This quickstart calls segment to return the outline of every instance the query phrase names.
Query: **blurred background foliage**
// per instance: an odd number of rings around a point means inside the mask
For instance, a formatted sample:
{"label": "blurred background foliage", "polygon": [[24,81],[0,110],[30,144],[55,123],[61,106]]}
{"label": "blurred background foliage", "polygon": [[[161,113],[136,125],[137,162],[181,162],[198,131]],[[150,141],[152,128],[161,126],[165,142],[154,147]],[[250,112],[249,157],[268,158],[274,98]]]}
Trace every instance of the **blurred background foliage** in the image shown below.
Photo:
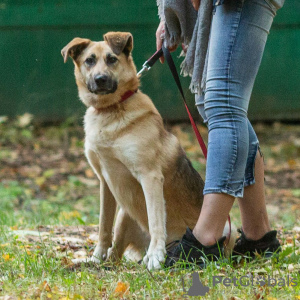
{"label": "blurred background foliage", "polygon": [[[140,0],[128,1],[110,0],[92,1],[32,0],[28,1],[16,0],[2,0],[0,4],[0,62],[2,73],[0,84],[0,115],[17,116],[27,112],[33,114],[35,118],[44,121],[61,121],[71,116],[82,117],[85,107],[78,101],[77,90],[73,74],[73,64],[70,59],[64,66],[60,51],[73,37],[82,37],[100,41],[103,34],[109,31],[130,31],[134,37],[134,46],[133,57],[139,70],[143,62],[155,52],[155,33],[158,23],[156,1],[144,1]],[[260,71],[258,75],[250,104],[249,117],[253,120],[299,120],[300,112],[300,58],[300,0],[288,0],[276,17],[268,40]],[[152,99],[165,119],[174,121],[187,120],[187,116],[176,88],[167,66],[158,63],[141,81],[141,87]],[[188,92],[189,78],[184,78],[183,83],[191,108],[194,102],[193,96]],[[176,59],[178,67],[181,59]],[[194,110],[194,114],[198,117],[198,113]],[[173,55],[178,56],[180,51]]]}

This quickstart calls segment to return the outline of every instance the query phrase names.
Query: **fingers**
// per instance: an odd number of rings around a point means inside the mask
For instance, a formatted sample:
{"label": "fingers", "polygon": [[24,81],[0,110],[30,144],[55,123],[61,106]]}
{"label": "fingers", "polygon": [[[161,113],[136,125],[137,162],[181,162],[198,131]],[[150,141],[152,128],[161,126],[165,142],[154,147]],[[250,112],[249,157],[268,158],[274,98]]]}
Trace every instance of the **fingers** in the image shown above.
{"label": "fingers", "polygon": [[[163,37],[165,32],[165,23],[162,21],[161,21],[157,29],[156,34],[156,46],[157,50],[161,49],[163,41]],[[160,58],[160,62],[163,63],[164,63],[164,58],[162,55]]]}
{"label": "fingers", "polygon": [[196,11],[198,11],[200,4],[200,0],[191,0],[193,6]]}
{"label": "fingers", "polygon": [[[163,40],[165,32],[165,22],[163,21],[161,21],[157,29],[156,34],[156,46],[157,50],[161,49],[163,42]],[[174,46],[168,48],[170,52],[173,52],[177,49],[178,45],[174,45]],[[164,56],[161,56],[160,58],[160,62],[163,63],[164,63]]]}
{"label": "fingers", "polygon": [[174,46],[168,48],[170,52],[173,52],[177,49],[178,45],[174,45]]}

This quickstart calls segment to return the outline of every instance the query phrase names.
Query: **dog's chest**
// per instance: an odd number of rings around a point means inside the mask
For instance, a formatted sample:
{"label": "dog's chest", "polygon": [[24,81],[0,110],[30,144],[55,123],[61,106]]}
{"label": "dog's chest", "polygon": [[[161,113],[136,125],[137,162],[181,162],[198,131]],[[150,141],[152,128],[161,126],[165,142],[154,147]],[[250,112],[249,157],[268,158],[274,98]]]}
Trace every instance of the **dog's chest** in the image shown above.
{"label": "dog's chest", "polygon": [[110,171],[116,169],[120,170],[120,167],[113,167],[114,165],[119,164],[126,167],[127,171],[136,178],[134,165],[136,164],[137,156],[137,141],[133,138],[131,134],[126,133],[126,128],[128,125],[125,119],[104,119],[98,116],[90,116],[85,118],[85,151],[91,150],[98,155],[102,167]]}
{"label": "dog's chest", "polygon": [[85,119],[85,132],[86,140],[91,147],[98,149],[112,149],[118,132],[122,126],[118,121],[114,120],[110,122],[106,122],[100,118],[91,117]]}
{"label": "dog's chest", "polygon": [[[128,159],[125,152],[121,150],[122,148],[115,142],[110,139],[106,132],[102,133],[104,136],[100,137],[99,135],[90,133],[86,137],[85,150],[87,154],[91,150],[96,153],[97,159],[100,163],[100,169],[98,170],[101,174],[108,186],[118,204],[124,208],[129,213],[134,206],[136,206],[135,201],[136,197],[141,201],[143,198],[142,188],[137,180],[137,174],[134,170],[133,163],[132,164],[133,159]],[[90,162],[93,166],[93,162],[89,159]]]}
{"label": "dog's chest", "polygon": [[90,149],[97,153],[103,160],[117,159],[129,166],[130,162],[135,163],[139,147],[140,141],[136,136],[135,130],[139,130],[138,128],[132,129],[133,125],[145,112],[142,110],[135,112],[126,111],[126,113],[112,116],[108,115],[101,116],[93,114],[89,109],[86,114],[84,124],[85,122],[85,147]]}

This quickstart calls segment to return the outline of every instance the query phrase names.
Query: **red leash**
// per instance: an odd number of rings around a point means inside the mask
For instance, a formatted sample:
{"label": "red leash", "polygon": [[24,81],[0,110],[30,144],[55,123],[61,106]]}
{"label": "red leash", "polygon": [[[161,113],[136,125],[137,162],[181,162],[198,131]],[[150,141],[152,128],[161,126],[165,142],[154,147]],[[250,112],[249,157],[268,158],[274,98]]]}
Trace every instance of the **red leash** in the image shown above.
{"label": "red leash", "polygon": [[203,139],[201,135],[191,114],[186,101],[177,70],[171,55],[168,49],[163,46],[162,48],[157,51],[143,64],[143,68],[138,72],[138,75],[142,74],[145,71],[149,71],[151,68],[159,58],[163,55],[164,55],[169,66],[171,72],[179,90],[181,95],[191,123],[199,144],[201,148],[204,155],[205,159],[207,159],[207,148]]}
{"label": "red leash", "polygon": [[179,77],[177,70],[171,55],[168,49],[163,46],[162,48],[164,56],[168,64],[174,79],[176,83],[181,95],[189,117],[191,123],[196,136],[199,144],[202,150],[204,156],[206,160],[207,158],[207,148],[195,122],[191,114],[186,101]]}
{"label": "red leash", "polygon": [[[150,70],[151,68],[158,59],[163,55],[164,55],[177,86],[181,95],[191,123],[195,134],[204,156],[206,160],[207,158],[207,148],[204,141],[192,116],[188,107],[180,81],[178,73],[175,65],[171,55],[168,49],[163,46],[162,47],[162,48],[157,51],[143,64],[143,68],[138,73],[139,76],[142,72]],[[227,237],[229,242],[231,235],[231,222],[230,215],[228,215],[229,231],[229,233]]]}

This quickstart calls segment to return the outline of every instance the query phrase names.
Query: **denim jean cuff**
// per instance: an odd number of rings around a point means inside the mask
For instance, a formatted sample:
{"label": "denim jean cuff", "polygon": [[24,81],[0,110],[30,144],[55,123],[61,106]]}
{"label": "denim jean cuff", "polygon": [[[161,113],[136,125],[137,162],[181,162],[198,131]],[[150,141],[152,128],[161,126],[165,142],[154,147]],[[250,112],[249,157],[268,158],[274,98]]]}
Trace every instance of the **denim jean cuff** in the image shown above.
{"label": "denim jean cuff", "polygon": [[222,193],[230,195],[236,198],[242,198],[244,193],[244,190],[243,185],[242,187],[238,189],[235,191],[233,191],[227,188],[222,188],[208,189],[204,189],[203,194],[203,195],[207,194],[218,193]]}

